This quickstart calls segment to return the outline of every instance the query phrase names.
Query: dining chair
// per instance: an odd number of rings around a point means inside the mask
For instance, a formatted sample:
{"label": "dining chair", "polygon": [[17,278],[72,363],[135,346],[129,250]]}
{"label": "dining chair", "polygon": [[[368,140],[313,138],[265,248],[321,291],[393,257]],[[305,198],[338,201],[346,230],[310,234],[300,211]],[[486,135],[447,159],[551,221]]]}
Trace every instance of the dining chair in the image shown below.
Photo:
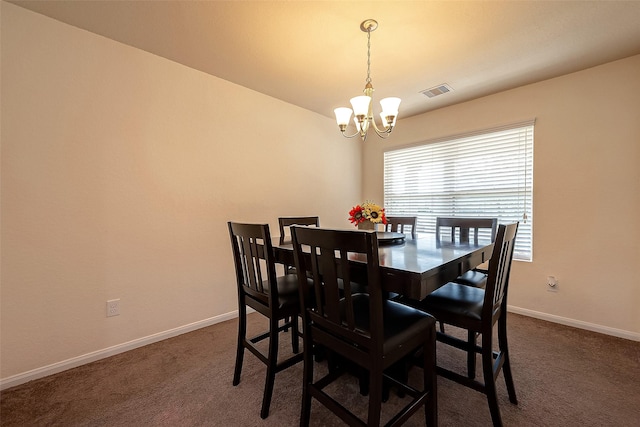
{"label": "dining chair", "polygon": [[411,235],[414,240],[417,236],[417,216],[386,216],[387,222],[385,226],[385,231],[390,232],[406,233],[405,227],[410,226]]}
{"label": "dining chair", "polygon": [[[467,330],[475,338],[478,334],[482,337],[480,346],[476,345],[476,341],[470,342],[440,332],[436,335],[438,341],[473,354],[473,369],[475,369],[475,353],[481,354],[482,360],[483,382],[478,381],[470,375],[465,376],[451,370],[438,366],[437,371],[439,375],[481,392],[487,396],[490,412],[494,426],[502,426],[496,391],[496,379],[502,369],[510,402],[518,404],[511,371],[507,338],[507,296],[511,266],[518,223],[499,226],[489,266],[488,278],[485,289],[451,282],[439,288],[415,306],[435,316],[438,321]],[[497,351],[493,350],[494,328],[497,322]],[[468,371],[472,368],[468,364]],[[471,362],[468,356],[467,363]]]}
{"label": "dining chair", "polygon": [[[423,406],[427,425],[437,425],[437,391],[435,369],[435,319],[427,313],[383,298],[377,236],[373,233],[293,226],[292,230],[295,264],[298,272],[309,272],[311,279],[307,281],[302,273],[298,275],[301,302],[304,364],[303,373],[303,397],[300,426],[308,426],[310,421],[312,397],[318,401],[349,425],[376,426],[380,425],[383,390],[383,382],[395,385],[410,397],[410,402],[391,418],[387,425],[400,425]],[[325,388],[348,371],[349,362],[368,372],[367,380],[369,400],[367,421],[363,421],[342,403],[335,400]],[[419,350],[423,353],[423,389],[419,390],[386,374],[385,370]],[[340,361],[331,366],[328,373],[314,380],[313,348],[318,345],[322,346]],[[367,283],[368,293],[359,293],[352,289],[351,282]],[[363,257],[366,261],[349,260],[352,256]]]}
{"label": "dining chair", "polygon": [[[436,217],[436,238],[437,242],[442,242],[455,243],[457,237],[459,242],[463,244],[468,243],[478,244],[482,231],[489,236],[492,242],[495,240],[498,223],[498,218],[475,218],[453,217]],[[466,272],[454,280],[455,282],[467,285],[484,288],[487,280],[487,270],[482,268],[475,268]]]}
{"label": "dining chair", "polygon": [[296,225],[312,226],[319,227],[320,225],[318,216],[309,216],[305,217],[279,217],[278,219],[280,235],[280,239],[279,241],[282,246],[287,240],[287,236],[290,241],[291,236],[290,229],[291,226]]}
{"label": "dining chair", "polygon": [[[284,244],[287,241],[291,241],[291,234],[290,230],[291,226],[295,225],[312,226],[319,227],[319,216],[308,216],[306,217],[279,217],[278,219],[280,235],[279,242],[280,245]],[[295,273],[295,267],[291,265],[284,265],[285,274]]]}
{"label": "dining chair", "polygon": [[[237,281],[239,321],[236,358],[233,382],[234,387],[239,384],[243,363],[245,347],[267,366],[266,378],[262,401],[261,418],[268,417],[276,374],[302,360],[303,354],[299,352],[299,337],[298,320],[300,312],[300,304],[298,288],[298,280],[295,274],[277,276],[269,228],[268,224],[245,224],[230,222],[228,223]],[[269,319],[268,331],[247,339],[247,306]],[[278,363],[279,333],[291,328],[291,340],[293,355]],[[266,354],[255,344],[268,338],[268,350]],[[280,320],[285,323],[280,326]]]}

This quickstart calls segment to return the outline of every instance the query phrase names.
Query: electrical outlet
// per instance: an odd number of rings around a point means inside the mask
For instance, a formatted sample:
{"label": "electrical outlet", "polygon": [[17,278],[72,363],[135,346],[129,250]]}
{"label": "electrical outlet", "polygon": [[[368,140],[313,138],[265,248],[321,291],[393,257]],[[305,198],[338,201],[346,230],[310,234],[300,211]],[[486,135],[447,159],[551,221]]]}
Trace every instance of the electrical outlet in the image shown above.
{"label": "electrical outlet", "polygon": [[547,286],[548,284],[547,290],[551,292],[557,292],[558,290],[558,282],[555,276],[548,276],[547,279]]}
{"label": "electrical outlet", "polygon": [[119,303],[120,299],[114,299],[112,300],[108,300],[106,304],[107,308],[107,317],[117,316],[120,314]]}

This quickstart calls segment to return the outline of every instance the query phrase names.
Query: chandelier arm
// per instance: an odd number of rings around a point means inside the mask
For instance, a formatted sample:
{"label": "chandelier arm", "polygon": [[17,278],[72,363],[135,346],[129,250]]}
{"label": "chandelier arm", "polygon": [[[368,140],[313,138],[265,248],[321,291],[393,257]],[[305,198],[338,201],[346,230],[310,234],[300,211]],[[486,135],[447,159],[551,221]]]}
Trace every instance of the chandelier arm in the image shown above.
{"label": "chandelier arm", "polygon": [[357,137],[355,136],[361,135],[361,132],[359,131],[355,131],[357,132],[351,135],[347,135],[343,130],[342,133],[343,137],[350,138]]}
{"label": "chandelier arm", "polygon": [[391,132],[391,129],[390,129],[383,131],[379,131],[375,125],[375,123],[373,128],[375,132],[379,137],[383,139],[387,139],[389,136]]}
{"label": "chandelier arm", "polygon": [[392,126],[389,126],[382,129],[378,128],[375,121],[373,117],[370,117],[369,119],[372,124],[374,129],[379,136],[382,136],[381,133],[386,134],[390,134],[392,130]]}

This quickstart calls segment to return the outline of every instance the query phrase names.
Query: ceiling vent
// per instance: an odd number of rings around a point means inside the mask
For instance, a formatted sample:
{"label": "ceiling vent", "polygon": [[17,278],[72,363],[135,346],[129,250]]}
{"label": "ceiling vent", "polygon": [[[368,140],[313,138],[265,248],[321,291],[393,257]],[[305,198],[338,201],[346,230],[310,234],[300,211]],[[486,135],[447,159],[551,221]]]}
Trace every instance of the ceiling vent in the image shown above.
{"label": "ceiling vent", "polygon": [[452,91],[453,90],[449,85],[445,83],[422,91],[420,92],[429,98],[432,98]]}

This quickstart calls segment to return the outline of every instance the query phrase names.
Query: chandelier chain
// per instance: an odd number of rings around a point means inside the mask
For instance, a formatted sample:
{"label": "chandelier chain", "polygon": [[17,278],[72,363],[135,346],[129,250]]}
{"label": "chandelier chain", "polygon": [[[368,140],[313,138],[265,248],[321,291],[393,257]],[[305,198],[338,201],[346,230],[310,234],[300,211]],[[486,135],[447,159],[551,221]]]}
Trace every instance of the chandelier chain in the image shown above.
{"label": "chandelier chain", "polygon": [[367,32],[367,76],[366,81],[367,83],[371,83],[370,72],[370,41],[371,29],[369,28]]}

